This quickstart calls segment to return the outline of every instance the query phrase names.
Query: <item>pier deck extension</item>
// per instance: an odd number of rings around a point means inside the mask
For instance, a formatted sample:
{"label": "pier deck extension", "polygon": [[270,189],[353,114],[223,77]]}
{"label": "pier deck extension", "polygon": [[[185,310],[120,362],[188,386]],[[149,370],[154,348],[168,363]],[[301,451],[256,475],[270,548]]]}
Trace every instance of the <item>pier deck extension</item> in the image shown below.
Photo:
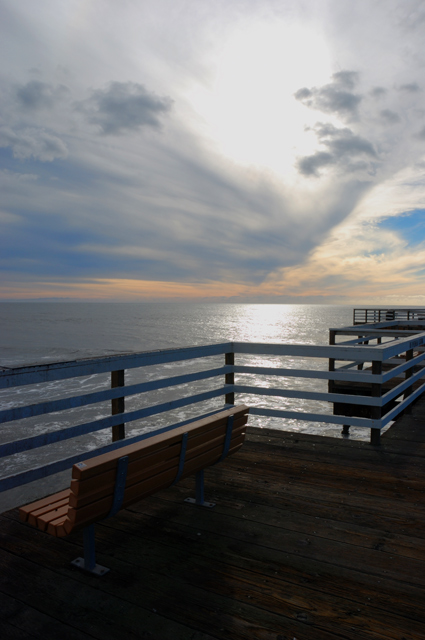
{"label": "pier deck extension", "polygon": [[218,504],[211,511],[182,502],[194,489],[193,477],[127,509],[114,518],[96,526],[98,560],[112,568],[102,579],[72,569],[70,561],[81,553],[82,540],[79,532],[58,540],[19,522],[17,509],[0,515],[0,636],[3,640],[41,638],[114,640],[118,638],[160,640],[274,640],[369,639],[416,640],[425,639],[425,399],[421,398],[382,439],[380,448],[363,442],[265,430],[251,429],[245,446],[231,459],[207,471],[208,497]]}

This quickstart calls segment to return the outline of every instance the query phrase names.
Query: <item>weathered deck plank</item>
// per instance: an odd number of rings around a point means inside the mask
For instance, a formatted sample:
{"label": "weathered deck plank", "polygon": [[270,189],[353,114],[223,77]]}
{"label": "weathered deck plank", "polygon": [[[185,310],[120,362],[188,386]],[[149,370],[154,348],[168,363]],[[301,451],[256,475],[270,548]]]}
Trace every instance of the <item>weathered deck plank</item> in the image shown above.
{"label": "weathered deck plank", "polygon": [[95,527],[99,562],[111,567],[111,572],[101,579],[78,572],[68,563],[81,552],[81,534],[57,540],[18,521],[16,509],[0,516],[0,615],[2,639],[15,638],[144,638],[152,640],[335,640],[340,639],[425,640],[425,429],[425,400],[420,400],[382,439],[381,448],[367,443],[251,429],[248,442],[234,457],[206,472],[206,498],[218,502],[213,511],[184,504],[182,498],[193,493],[194,481],[190,478],[167,490],[145,500]]}

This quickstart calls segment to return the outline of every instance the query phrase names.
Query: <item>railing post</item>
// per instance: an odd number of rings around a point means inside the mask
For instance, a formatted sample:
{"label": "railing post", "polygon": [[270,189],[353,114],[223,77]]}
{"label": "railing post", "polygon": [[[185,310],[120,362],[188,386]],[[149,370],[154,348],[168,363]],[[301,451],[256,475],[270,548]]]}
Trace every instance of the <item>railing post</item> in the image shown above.
{"label": "railing post", "polygon": [[[410,349],[406,351],[406,361],[412,360],[413,358],[413,349]],[[409,386],[406,390],[404,394],[403,399],[404,400],[411,394],[413,390],[413,386]],[[409,379],[413,374],[413,368],[411,368],[405,371],[405,379]],[[405,412],[410,413],[411,411],[411,405],[405,409]]]}
{"label": "railing post", "polygon": [[[382,397],[382,383],[372,383],[371,388],[371,397]],[[370,441],[372,445],[380,445],[380,429],[375,428],[371,428],[371,439]],[[382,375],[382,361],[372,361],[372,375]],[[372,419],[380,419],[382,416],[382,407],[371,407]]]}
{"label": "railing post", "polygon": [[[364,363],[361,363],[357,365],[357,369],[359,370],[363,370]],[[365,344],[369,344],[369,341],[364,342],[366,343],[362,343],[361,342],[362,346]],[[362,335],[357,337],[360,338],[358,339],[365,337]]]}
{"label": "railing post", "polygon": [[[124,387],[125,383],[125,374],[124,370],[111,371],[111,388]],[[119,397],[111,400],[111,409],[112,415],[117,415],[125,411],[125,397]],[[122,423],[112,427],[112,441],[114,442],[125,438],[125,425]]]}
{"label": "railing post", "polygon": [[[335,340],[336,332],[333,330],[329,330],[329,345],[335,345]],[[329,358],[328,370],[331,372],[331,371],[335,371],[335,359],[331,358]],[[332,393],[334,389],[334,381],[329,379],[328,384],[328,393]]]}
{"label": "railing post", "polygon": [[[336,341],[336,331],[332,330],[329,330],[329,345],[335,345]],[[335,369],[335,359],[330,358],[329,361],[329,371],[334,371]]]}
{"label": "railing post", "polygon": [[[230,352],[225,354],[225,365],[229,365],[234,366],[235,362],[234,352]],[[229,393],[225,394],[225,403],[233,405],[235,404],[235,395],[233,391]],[[234,384],[234,372],[225,374],[225,384]]]}
{"label": "railing post", "polygon": [[[329,330],[329,345],[335,345],[336,339],[336,331],[332,330]],[[335,384],[333,380],[328,380],[328,392],[331,393],[337,391]],[[329,362],[328,369],[330,372],[335,370],[335,359],[329,357]],[[341,434],[348,437],[349,433],[350,425],[344,424],[342,429]],[[334,413],[335,411],[335,404],[334,406]]]}

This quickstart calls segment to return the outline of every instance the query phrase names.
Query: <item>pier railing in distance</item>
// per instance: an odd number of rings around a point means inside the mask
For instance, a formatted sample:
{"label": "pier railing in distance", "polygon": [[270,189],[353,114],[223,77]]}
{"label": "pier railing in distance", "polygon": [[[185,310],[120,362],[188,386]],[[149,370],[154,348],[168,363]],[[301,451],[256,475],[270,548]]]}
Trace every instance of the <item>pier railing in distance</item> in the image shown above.
{"label": "pier railing in distance", "polygon": [[364,324],[371,324],[399,320],[403,321],[418,320],[425,320],[425,308],[357,308],[353,310],[353,325]]}
{"label": "pier railing in distance", "polygon": [[[357,327],[334,330],[333,341],[350,331],[358,332],[358,336],[343,343],[324,346],[230,342],[204,346],[118,355],[66,362],[0,369],[0,389],[10,389],[10,405],[14,389],[18,392],[13,406],[0,407],[0,456],[6,463],[0,478],[0,491],[5,491],[68,469],[77,462],[183,425],[194,419],[222,410],[224,405],[244,403],[250,406],[250,415],[365,428],[371,430],[371,443],[379,444],[380,431],[424,392],[425,331],[403,337],[391,335],[384,329],[370,335]],[[100,375],[99,388],[89,393],[70,391],[66,381],[92,381]],[[161,422],[148,432],[126,433],[126,427],[160,415]],[[23,390],[31,387],[36,390],[39,401],[28,404],[22,404]],[[74,417],[75,410],[81,408],[86,411],[91,407],[96,415],[86,422]],[[94,435],[109,429],[109,442],[96,446]],[[63,381],[62,396],[52,398],[50,384]],[[143,380],[126,385],[132,371],[138,371]],[[106,401],[109,407],[108,416],[95,408]],[[45,455],[46,449],[60,445],[58,454]],[[319,411],[303,411],[306,402],[311,406],[317,403]],[[175,422],[175,414],[185,408],[185,419]],[[180,367],[179,375],[170,374],[170,365]],[[83,437],[93,437],[94,441],[81,447]],[[51,426],[43,426],[43,416],[50,416]],[[180,372],[184,361],[191,371]],[[349,406],[349,411],[341,411],[341,406]],[[28,462],[27,455],[32,453],[33,461]],[[9,437],[12,430],[20,436]]]}

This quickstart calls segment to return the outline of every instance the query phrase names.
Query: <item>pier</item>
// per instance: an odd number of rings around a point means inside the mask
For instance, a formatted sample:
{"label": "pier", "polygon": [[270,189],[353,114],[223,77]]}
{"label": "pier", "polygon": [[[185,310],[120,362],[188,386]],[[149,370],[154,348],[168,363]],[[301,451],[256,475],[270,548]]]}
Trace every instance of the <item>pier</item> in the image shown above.
{"label": "pier", "polygon": [[[5,499],[0,520],[0,637],[7,640],[32,638],[115,639],[119,637],[158,640],[362,640],[425,640],[425,323],[421,310],[402,310],[402,315],[375,316],[377,309],[363,317],[357,313],[353,326],[330,329],[329,345],[293,345],[227,342],[219,344],[0,369],[0,388],[8,390],[8,406],[0,411],[3,433],[0,450],[6,471],[0,476],[0,497]],[[205,498],[217,504],[210,510],[183,501],[196,490],[192,476],[135,504],[96,524],[97,561],[112,570],[100,578],[80,571],[69,563],[82,553],[82,531],[58,539],[19,521],[17,507],[30,501],[69,486],[68,472],[73,464],[184,426],[196,418],[210,416],[241,401],[251,408],[246,442],[236,454],[205,471]],[[285,431],[284,420],[301,420],[336,426],[344,435],[339,438]],[[351,439],[349,433],[354,426],[370,434],[370,442]]]}
{"label": "pier", "polygon": [[252,428],[244,446],[236,455],[206,472],[206,494],[217,503],[214,509],[195,508],[182,500],[195,489],[192,477],[96,526],[99,561],[111,567],[110,573],[100,579],[71,568],[70,561],[81,552],[81,534],[57,540],[18,521],[16,509],[0,516],[1,608],[0,636],[5,639],[46,638],[114,640],[119,637],[164,640],[272,640],[402,639],[417,640],[425,639],[425,433],[424,429],[425,401],[421,399],[382,436],[379,448],[364,442]]}

